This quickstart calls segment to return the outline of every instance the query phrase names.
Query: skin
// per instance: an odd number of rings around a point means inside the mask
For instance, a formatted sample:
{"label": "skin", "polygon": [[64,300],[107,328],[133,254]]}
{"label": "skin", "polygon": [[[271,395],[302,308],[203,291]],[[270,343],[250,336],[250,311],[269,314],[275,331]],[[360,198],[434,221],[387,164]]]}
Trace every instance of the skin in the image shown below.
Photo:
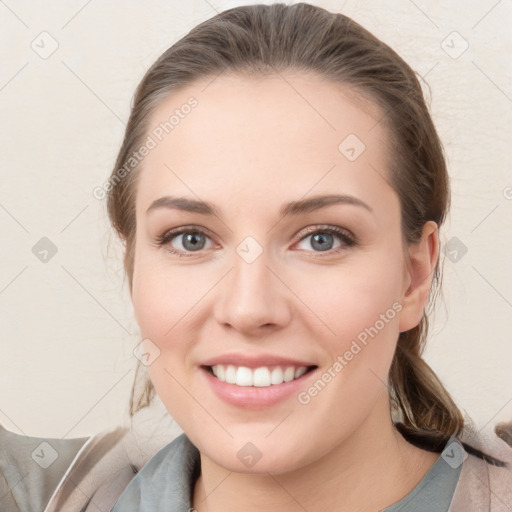
{"label": "skin", "polygon": [[[224,75],[176,91],[156,108],[149,126],[158,126],[193,95],[199,103],[144,159],[136,196],[137,226],[132,296],[134,311],[142,336],[157,346],[161,353],[147,369],[157,392],[170,413],[201,453],[201,475],[195,486],[192,506],[198,511],[353,511],[380,510],[401,499],[417,485],[439,455],[413,447],[392,426],[386,381],[399,333],[417,325],[421,319],[439,250],[437,227],[432,221],[426,224],[419,244],[405,245],[401,231],[399,198],[388,182],[388,143],[379,108],[347,88],[304,73],[258,78]],[[305,390],[349,348],[357,335],[376,322],[396,302],[401,309],[308,405],[299,403],[296,395],[269,407],[252,410],[231,406],[215,396],[198,366],[208,358],[234,352],[250,354],[270,353],[312,362],[319,367],[315,379],[306,380]],[[331,193],[348,194],[366,203],[372,210],[353,204],[339,204],[279,220],[278,212],[283,202]],[[166,195],[181,196],[213,202],[221,212],[219,217],[162,208],[146,212],[152,201]],[[206,229],[205,247],[197,252],[185,249],[181,234],[160,248],[154,241],[168,229],[192,225]],[[358,242],[351,246],[334,237],[328,252],[317,249],[305,227],[341,226],[352,233]],[[337,148],[348,134],[356,134],[367,148],[354,162],[349,161]],[[264,251],[249,265],[235,250],[246,236],[252,236]],[[261,459],[248,469],[236,454],[249,441],[261,452]],[[183,258],[169,252],[170,247],[190,255]]]}

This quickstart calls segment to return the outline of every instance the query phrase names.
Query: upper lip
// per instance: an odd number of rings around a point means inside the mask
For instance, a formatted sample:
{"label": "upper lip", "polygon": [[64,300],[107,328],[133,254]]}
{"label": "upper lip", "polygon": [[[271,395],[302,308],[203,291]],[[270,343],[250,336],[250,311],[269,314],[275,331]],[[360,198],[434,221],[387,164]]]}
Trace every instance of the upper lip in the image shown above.
{"label": "upper lip", "polygon": [[310,362],[269,354],[252,355],[231,353],[211,358],[202,362],[201,366],[229,365],[240,366],[251,368],[255,368],[267,366],[300,367],[304,366],[305,367],[314,366],[314,364]]}

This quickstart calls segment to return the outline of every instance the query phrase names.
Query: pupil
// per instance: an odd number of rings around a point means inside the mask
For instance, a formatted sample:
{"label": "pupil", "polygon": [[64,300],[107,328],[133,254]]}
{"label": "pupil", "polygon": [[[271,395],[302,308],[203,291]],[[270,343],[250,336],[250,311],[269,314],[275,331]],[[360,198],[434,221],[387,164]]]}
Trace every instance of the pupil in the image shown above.
{"label": "pupil", "polygon": [[[312,245],[316,248],[321,250],[322,251],[328,250],[331,248],[330,245],[332,245],[332,234],[317,234],[313,236],[313,241]],[[331,244],[327,243],[330,247],[326,247],[326,243],[326,239],[330,241],[331,243]]]}
{"label": "pupil", "polygon": [[[183,244],[185,248],[195,250],[199,250],[203,248],[204,246],[204,240],[203,238],[203,243],[199,242],[197,238],[197,237],[201,237],[203,235],[200,233],[191,233],[186,235],[185,235]],[[188,248],[186,245],[190,243],[191,244]]]}

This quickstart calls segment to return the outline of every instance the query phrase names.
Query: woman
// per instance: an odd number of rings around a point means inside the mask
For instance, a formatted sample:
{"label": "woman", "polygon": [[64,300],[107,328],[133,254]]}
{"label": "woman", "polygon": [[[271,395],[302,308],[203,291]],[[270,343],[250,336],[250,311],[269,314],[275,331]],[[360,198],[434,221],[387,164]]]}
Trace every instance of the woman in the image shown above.
{"label": "woman", "polygon": [[[141,360],[150,374],[141,396],[132,396],[133,415],[151,402],[155,392],[184,433],[141,465],[91,497],[87,510],[115,496],[114,512],[176,510],[216,511],[223,510],[386,510],[509,510],[512,505],[511,453],[503,442],[495,456],[481,450],[476,436],[471,444],[462,441],[464,417],[421,355],[427,334],[429,299],[433,299],[439,278],[439,233],[449,206],[449,185],[442,148],[414,72],[394,51],[349,18],[306,4],[248,6],[225,11],[195,28],[163,54],[147,72],[137,90],[121,150],[107,187],[110,221],[125,244],[125,264],[135,316],[144,339]],[[111,467],[110,476],[129,466],[126,458]],[[61,487],[47,510],[66,499]]]}
{"label": "woman", "polygon": [[[466,456],[458,438],[463,429],[463,417],[444,388],[420,355],[427,327],[426,304],[439,275],[439,230],[449,205],[448,182],[442,149],[414,73],[394,52],[352,21],[307,4],[244,7],[227,11],[195,28],[160,57],[140,83],[114,173],[160,133],[166,132],[139,164],[109,189],[108,210],[114,227],[126,244],[125,263],[136,317],[151,363],[148,367],[151,385],[186,434],[155,456],[125,490],[114,510],[164,510],[179,493],[184,505],[199,510],[397,510],[401,508],[447,510]],[[179,475],[180,492],[169,480],[169,473]],[[451,467],[439,454],[461,459]],[[430,491],[409,494],[434,484],[436,496]],[[444,477],[429,485],[427,475]]]}

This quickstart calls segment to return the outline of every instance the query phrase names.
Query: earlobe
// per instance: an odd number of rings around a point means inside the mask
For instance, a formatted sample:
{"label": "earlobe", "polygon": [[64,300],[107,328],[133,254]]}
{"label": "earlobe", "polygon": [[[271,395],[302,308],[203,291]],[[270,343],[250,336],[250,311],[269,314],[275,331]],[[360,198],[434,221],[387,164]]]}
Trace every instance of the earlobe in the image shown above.
{"label": "earlobe", "polygon": [[432,282],[439,256],[439,245],[438,228],[436,223],[432,221],[428,221],[423,227],[421,239],[417,243],[412,244],[408,247],[407,274],[408,278],[407,285],[402,297],[402,309],[400,319],[400,333],[409,330],[417,326],[420,322],[429,297]]}

